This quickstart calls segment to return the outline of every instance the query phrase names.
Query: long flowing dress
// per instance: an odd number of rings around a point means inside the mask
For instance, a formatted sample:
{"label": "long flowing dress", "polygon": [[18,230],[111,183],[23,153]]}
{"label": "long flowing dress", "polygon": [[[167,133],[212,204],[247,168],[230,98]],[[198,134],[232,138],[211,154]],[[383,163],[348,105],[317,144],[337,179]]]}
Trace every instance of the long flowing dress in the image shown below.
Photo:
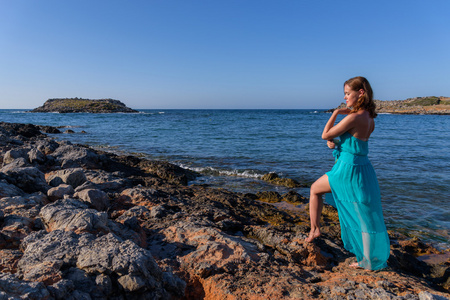
{"label": "long flowing dress", "polygon": [[326,173],[328,178],[332,193],[326,195],[326,202],[337,208],[341,227],[341,236],[346,249],[356,255],[359,266],[371,270],[378,270],[386,267],[390,252],[390,244],[382,212],[380,191],[378,181],[372,165],[367,156],[368,152],[368,142],[354,137],[348,132],[342,135],[336,149],[333,154],[336,158],[336,162],[332,170]]}

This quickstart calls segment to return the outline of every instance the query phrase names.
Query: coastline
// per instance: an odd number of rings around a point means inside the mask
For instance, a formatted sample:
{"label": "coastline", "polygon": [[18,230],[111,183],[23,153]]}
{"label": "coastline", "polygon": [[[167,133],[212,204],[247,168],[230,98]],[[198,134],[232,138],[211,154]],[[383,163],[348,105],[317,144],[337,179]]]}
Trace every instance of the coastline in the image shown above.
{"label": "coastline", "polygon": [[[1,124],[1,186],[0,241],[2,257],[7,257],[0,266],[0,286],[14,283],[39,295],[62,295],[66,297],[87,294],[102,297],[122,296],[131,297],[157,295],[161,298],[184,299],[215,299],[227,297],[231,299],[249,299],[253,297],[279,299],[301,298],[305,299],[363,295],[368,299],[374,295],[415,299],[431,295],[449,297],[448,262],[429,264],[417,258],[423,255],[439,256],[439,252],[419,240],[409,239],[391,231],[391,256],[388,269],[377,272],[348,268],[349,263],[355,259],[343,249],[336,211],[327,205],[324,210],[323,236],[311,245],[303,241],[309,231],[306,199],[294,198],[305,203],[305,210],[292,210],[259,201],[263,197],[252,194],[244,194],[187,184],[199,174],[168,163],[153,161],[127,155],[117,155],[92,149],[87,146],[55,141],[40,133],[53,129],[22,124],[10,125]],[[103,258],[113,258],[111,253],[125,263],[128,269],[106,262]],[[72,251],[54,243],[57,238],[75,246]],[[43,252],[35,249],[57,248],[58,252]],[[61,259],[61,254],[72,258],[67,261]],[[131,249],[133,256],[120,249]],[[25,185],[21,178],[29,178]],[[144,261],[146,268],[138,267]]]}
{"label": "coastline", "polygon": [[[420,97],[412,98],[404,100],[388,100],[384,101],[380,100],[374,100],[376,107],[376,112],[380,114],[399,114],[422,115],[450,115],[450,97],[444,97]],[[346,107],[345,103],[341,103],[337,108],[326,111],[331,112],[337,109]]]}

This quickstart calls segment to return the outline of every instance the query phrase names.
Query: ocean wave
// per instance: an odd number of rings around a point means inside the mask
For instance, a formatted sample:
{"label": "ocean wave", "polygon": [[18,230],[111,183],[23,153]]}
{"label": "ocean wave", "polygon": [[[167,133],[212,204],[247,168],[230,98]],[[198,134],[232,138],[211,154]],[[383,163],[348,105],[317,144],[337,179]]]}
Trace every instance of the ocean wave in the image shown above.
{"label": "ocean wave", "polygon": [[263,175],[261,172],[254,170],[242,170],[234,169],[232,170],[220,169],[208,166],[209,167],[196,167],[188,166],[181,164],[180,167],[194,171],[200,173],[200,174],[216,176],[230,176],[248,178],[260,179]]}

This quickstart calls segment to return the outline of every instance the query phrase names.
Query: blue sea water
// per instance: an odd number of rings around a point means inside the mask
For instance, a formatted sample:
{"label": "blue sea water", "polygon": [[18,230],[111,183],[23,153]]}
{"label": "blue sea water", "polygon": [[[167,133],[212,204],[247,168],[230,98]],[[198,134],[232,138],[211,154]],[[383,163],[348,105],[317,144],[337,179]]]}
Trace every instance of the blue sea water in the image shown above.
{"label": "blue sea water", "polygon": [[[143,110],[138,114],[85,114],[29,113],[24,110],[0,110],[0,121],[70,127],[76,134],[53,135],[58,140],[64,139],[109,151],[137,154],[153,159],[168,161],[204,174],[194,182],[241,192],[257,192],[263,190],[274,190],[284,194],[287,189],[266,184],[259,179],[264,173],[275,172],[282,176],[310,183],[332,168],[334,161],[331,151],[320,137],[324,126],[331,114],[313,110]],[[441,249],[450,248],[450,203],[449,199],[450,173],[450,116],[380,114],[376,120],[376,131],[371,135],[369,156],[376,170],[382,194],[382,201],[385,218],[388,229],[426,240]],[[298,193],[309,197],[308,188],[298,188]]]}

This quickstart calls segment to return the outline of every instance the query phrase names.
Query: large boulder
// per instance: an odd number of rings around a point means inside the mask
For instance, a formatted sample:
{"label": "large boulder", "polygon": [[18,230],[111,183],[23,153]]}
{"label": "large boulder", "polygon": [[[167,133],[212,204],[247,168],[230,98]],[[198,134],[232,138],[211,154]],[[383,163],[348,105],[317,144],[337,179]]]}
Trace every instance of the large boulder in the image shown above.
{"label": "large boulder", "polygon": [[69,197],[73,196],[74,192],[73,186],[65,184],[60,184],[59,186],[55,187],[49,189],[47,194],[50,201],[54,201],[65,198],[65,197]]}
{"label": "large boulder", "polygon": [[102,163],[105,158],[99,155],[89,148],[81,146],[73,145],[64,145],[56,149],[52,154],[52,155],[61,166],[63,168],[77,168],[82,167],[90,169],[97,169],[101,167]]}
{"label": "large boulder", "polygon": [[2,172],[7,176],[7,179],[10,183],[15,185],[24,191],[28,193],[41,192],[46,193],[49,188],[48,184],[45,180],[45,175],[40,170],[35,167],[11,167],[7,165],[0,170]]}
{"label": "large boulder", "polygon": [[76,193],[74,196],[78,198],[84,202],[89,204],[91,206],[100,211],[106,210],[109,206],[109,200],[108,195],[104,192],[98,189],[85,189]]}
{"label": "large boulder", "polygon": [[7,181],[3,179],[1,180],[0,181],[0,199],[4,197],[22,196],[25,194],[22,190],[18,188],[14,185],[7,182]]}
{"label": "large boulder", "polygon": [[43,207],[40,212],[40,216],[47,231],[61,230],[79,232],[90,232],[94,233],[101,232],[109,232],[107,214],[104,212],[99,212],[95,209],[91,209],[85,204],[75,199],[62,199]]}
{"label": "large boulder", "polygon": [[16,159],[19,158],[23,158],[26,160],[28,160],[28,152],[32,149],[22,148],[14,148],[16,149],[12,149],[6,152],[3,157],[3,166],[4,166],[12,162]]}
{"label": "large boulder", "polygon": [[0,127],[1,127],[8,131],[13,135],[19,135],[26,138],[41,137],[45,136],[41,133],[39,126],[31,124],[9,123],[4,122],[0,122]]}
{"label": "large boulder", "polygon": [[49,185],[55,187],[59,186],[59,185],[64,183],[68,185],[71,185],[74,189],[86,182],[86,176],[84,170],[81,168],[70,168],[68,169],[60,170],[56,171],[46,174],[46,179]]}

